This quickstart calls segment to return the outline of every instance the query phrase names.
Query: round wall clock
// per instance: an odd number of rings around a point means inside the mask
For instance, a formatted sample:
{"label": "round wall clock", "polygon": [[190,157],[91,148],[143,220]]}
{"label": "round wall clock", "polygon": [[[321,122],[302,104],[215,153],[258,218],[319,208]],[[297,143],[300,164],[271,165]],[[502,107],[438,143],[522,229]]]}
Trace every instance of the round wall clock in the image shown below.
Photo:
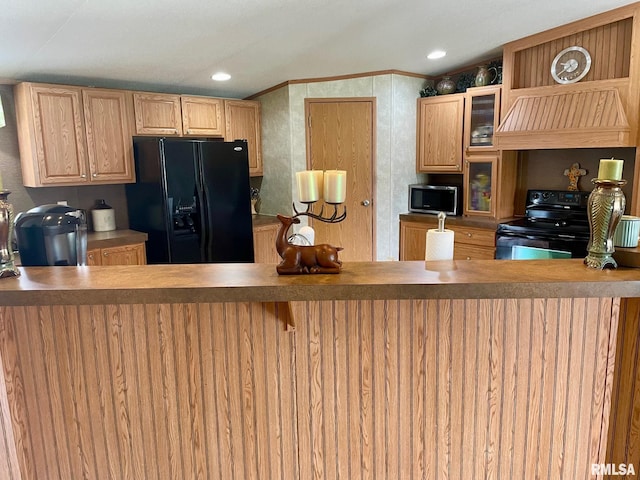
{"label": "round wall clock", "polygon": [[551,66],[551,74],[554,80],[561,84],[568,84],[576,82],[585,77],[589,71],[591,64],[591,57],[588,51],[582,47],[576,46],[571,46],[559,52],[554,59]]}

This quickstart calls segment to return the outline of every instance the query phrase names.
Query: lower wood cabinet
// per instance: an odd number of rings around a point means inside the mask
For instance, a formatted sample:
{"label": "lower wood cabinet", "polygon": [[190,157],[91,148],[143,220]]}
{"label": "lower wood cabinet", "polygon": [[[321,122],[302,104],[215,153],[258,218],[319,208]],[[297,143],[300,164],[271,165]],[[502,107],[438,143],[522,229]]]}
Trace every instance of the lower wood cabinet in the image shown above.
{"label": "lower wood cabinet", "polygon": [[[456,225],[446,225],[446,228],[454,231],[454,260],[470,260],[491,259],[495,258],[495,230],[488,228],[471,227]],[[433,218],[433,222],[422,222],[400,221],[400,260],[425,260],[426,234],[428,229],[437,228],[437,219]]]}
{"label": "lower wood cabinet", "polygon": [[112,265],[142,265],[146,264],[146,254],[144,242],[138,244],[134,244],[94,249],[88,250],[87,255],[87,265],[92,266],[103,265],[101,266]]}
{"label": "lower wood cabinet", "polygon": [[255,263],[280,263],[281,259],[276,250],[275,242],[280,226],[279,222],[278,224],[273,224],[261,225],[254,227],[253,232]]}

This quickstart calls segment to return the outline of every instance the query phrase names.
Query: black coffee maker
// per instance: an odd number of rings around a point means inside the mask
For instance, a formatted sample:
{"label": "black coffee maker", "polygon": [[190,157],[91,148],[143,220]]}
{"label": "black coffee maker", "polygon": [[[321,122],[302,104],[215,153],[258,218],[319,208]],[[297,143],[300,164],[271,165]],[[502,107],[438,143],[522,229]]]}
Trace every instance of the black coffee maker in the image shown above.
{"label": "black coffee maker", "polygon": [[63,205],[49,204],[36,207],[17,215],[15,219],[15,231],[21,265],[26,266],[51,266],[86,265],[87,235],[86,215],[84,211]]}

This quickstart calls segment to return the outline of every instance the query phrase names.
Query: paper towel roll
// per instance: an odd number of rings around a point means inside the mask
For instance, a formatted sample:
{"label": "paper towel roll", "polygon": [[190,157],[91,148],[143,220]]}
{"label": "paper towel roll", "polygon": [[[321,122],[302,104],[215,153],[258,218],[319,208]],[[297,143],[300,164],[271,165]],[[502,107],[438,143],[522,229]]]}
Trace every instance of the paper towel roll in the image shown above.
{"label": "paper towel roll", "polygon": [[445,229],[442,232],[435,229],[428,229],[426,236],[426,245],[425,260],[453,260],[454,240],[454,231]]}

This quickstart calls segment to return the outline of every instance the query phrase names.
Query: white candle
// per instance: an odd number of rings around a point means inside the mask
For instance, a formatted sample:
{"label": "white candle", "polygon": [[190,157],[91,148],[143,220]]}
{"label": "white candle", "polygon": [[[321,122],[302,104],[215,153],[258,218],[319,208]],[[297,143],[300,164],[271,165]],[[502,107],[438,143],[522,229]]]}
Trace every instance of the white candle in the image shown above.
{"label": "white candle", "polygon": [[318,193],[318,200],[322,199],[323,193],[323,188],[324,171],[320,170],[312,170],[312,172],[314,176],[314,178],[316,189]]}
{"label": "white candle", "polygon": [[600,161],[598,173],[598,179],[618,181],[622,179],[623,164],[623,160],[621,160],[610,158],[612,159],[601,159]]}
{"label": "white candle", "polygon": [[324,198],[325,202],[333,204],[343,203],[345,201],[346,193],[346,171],[336,170],[326,170],[324,177]]}
{"label": "white candle", "polygon": [[296,172],[296,176],[298,192],[298,198],[300,202],[305,203],[314,202],[319,199],[319,194],[313,172],[306,170],[307,171]]}

